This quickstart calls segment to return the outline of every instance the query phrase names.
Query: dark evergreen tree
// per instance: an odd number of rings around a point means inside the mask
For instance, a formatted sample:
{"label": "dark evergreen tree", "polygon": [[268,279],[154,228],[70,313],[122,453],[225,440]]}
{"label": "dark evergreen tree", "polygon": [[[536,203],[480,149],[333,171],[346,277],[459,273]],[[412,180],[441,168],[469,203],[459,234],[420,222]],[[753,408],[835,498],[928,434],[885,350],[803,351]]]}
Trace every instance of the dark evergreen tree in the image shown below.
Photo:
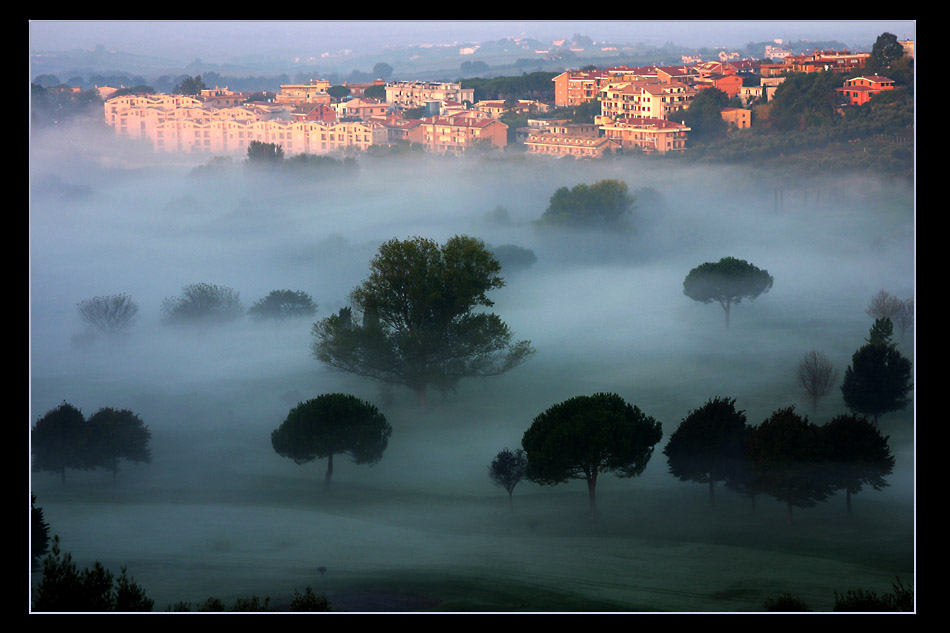
{"label": "dark evergreen tree", "polygon": [[36,495],[31,493],[31,537],[30,544],[32,564],[36,565],[40,558],[47,554],[49,549],[49,535],[50,527],[44,516],[42,508],[36,506]]}
{"label": "dark evergreen tree", "polygon": [[304,464],[319,458],[328,458],[328,464],[325,479],[325,488],[329,488],[332,476],[334,455],[349,455],[355,463],[373,465],[381,459],[388,443],[392,430],[385,417],[374,405],[347,394],[326,394],[299,404],[291,410],[283,423],[272,432],[272,446],[279,455],[292,459],[298,464]]}
{"label": "dark evergreen tree", "polygon": [[683,282],[683,294],[696,301],[708,304],[714,301],[718,302],[724,310],[726,327],[728,327],[732,304],[738,304],[744,299],[754,300],[760,295],[769,291],[772,287],[774,280],[767,270],[761,270],[749,262],[731,257],[726,257],[717,262],[707,262],[691,270]]}
{"label": "dark evergreen tree", "polygon": [[827,471],[828,450],[822,439],[819,427],[794,412],[794,407],[787,407],[776,411],[751,432],[747,439],[745,450],[756,485],[765,493],[785,503],[787,508],[787,523],[792,524],[792,507],[807,508],[825,500],[833,493],[835,487]]}
{"label": "dark evergreen tree", "polygon": [[60,406],[48,412],[38,419],[31,432],[31,447],[33,455],[33,470],[60,473],[63,485],[66,485],[66,468],[86,470],[94,466],[88,459],[85,452],[86,440],[86,421],[81,411],[64,401]]}
{"label": "dark evergreen tree", "polygon": [[900,353],[891,341],[893,327],[889,318],[882,318],[875,321],[866,344],[857,350],[852,357],[852,363],[845,371],[841,387],[845,404],[852,412],[871,417],[875,424],[882,415],[903,409],[911,402],[910,393],[912,389],[912,363]]}
{"label": "dark evergreen tree", "polygon": [[829,475],[837,490],[845,490],[847,511],[850,516],[852,509],[851,496],[860,492],[866,484],[875,490],[880,490],[889,485],[884,478],[892,472],[895,462],[888,443],[888,437],[883,436],[874,424],[864,417],[859,417],[852,414],[843,414],[834,417],[831,421],[820,427],[821,438],[828,452],[827,457]]}
{"label": "dark evergreen tree", "polygon": [[279,323],[289,318],[300,318],[314,315],[317,310],[317,306],[310,295],[304,291],[274,290],[265,297],[258,300],[248,310],[248,315],[253,319],[260,321],[270,319]]}
{"label": "dark evergreen tree", "polygon": [[522,444],[528,458],[527,477],[541,485],[555,485],[575,479],[585,480],[588,488],[590,518],[596,515],[596,485],[599,474],[611,472],[622,478],[639,476],[647,466],[655,446],[662,437],[662,424],[644,413],[637,407],[626,403],[618,394],[599,393],[591,396],[578,396],[555,405],[536,417],[531,426],[524,434]]}
{"label": "dark evergreen tree", "polygon": [[681,422],[670,438],[663,452],[667,456],[670,473],[680,480],[708,484],[710,506],[715,504],[715,483],[738,479],[743,460],[743,439],[745,435],[746,419],[744,412],[735,410],[735,399],[715,397],[696,410],[690,412]]}
{"label": "dark evergreen tree", "polygon": [[636,196],[629,193],[627,184],[619,180],[607,179],[588,185],[582,183],[571,188],[565,187],[558,188],[551,197],[547,208],[535,225],[541,227],[561,227],[605,229],[609,230],[628,229],[630,218],[636,203]]}

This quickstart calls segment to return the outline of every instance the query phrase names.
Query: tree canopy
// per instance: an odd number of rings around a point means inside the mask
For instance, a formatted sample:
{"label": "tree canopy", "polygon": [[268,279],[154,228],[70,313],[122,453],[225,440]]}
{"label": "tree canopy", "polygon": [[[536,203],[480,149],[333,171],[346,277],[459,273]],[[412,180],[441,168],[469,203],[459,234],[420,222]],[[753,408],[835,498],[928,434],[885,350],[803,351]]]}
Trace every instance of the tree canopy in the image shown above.
{"label": "tree canopy", "polygon": [[299,404],[290,411],[282,424],[271,433],[272,445],[278,455],[292,459],[298,464],[304,464],[319,458],[328,458],[328,464],[325,479],[325,487],[329,488],[332,476],[334,455],[349,455],[356,464],[372,465],[381,460],[392,431],[384,415],[373,405],[348,394],[333,393],[323,395]]}
{"label": "tree canopy", "polygon": [[628,229],[630,217],[635,207],[636,196],[629,193],[627,184],[621,180],[605,179],[590,185],[581,183],[571,188],[559,187],[551,197],[548,207],[535,225],[541,227],[552,227],[557,226],[577,228]]}
{"label": "tree canopy", "polygon": [[480,240],[465,236],[455,236],[442,245],[422,237],[405,240],[393,239],[382,245],[372,261],[370,276],[350,293],[352,308],[314,324],[312,350],[315,358],[333,368],[387,383],[405,386],[415,391],[421,406],[425,407],[427,388],[431,386],[443,391],[453,389],[462,378],[500,375],[521,364],[534,353],[529,341],[514,341],[510,329],[497,315],[475,309],[494,306],[486,293],[504,286],[500,264]]}
{"label": "tree canopy", "polygon": [[250,142],[247,149],[247,163],[250,165],[273,165],[280,164],[284,158],[284,152],[281,146],[275,143],[267,143],[255,140]]}
{"label": "tree canopy", "polygon": [[538,415],[523,436],[522,445],[528,458],[527,477],[541,485],[554,485],[581,478],[587,482],[590,516],[596,513],[596,485],[599,474],[611,472],[622,478],[639,476],[646,467],[655,447],[662,437],[662,425],[635,406],[627,403],[616,393],[598,393],[591,396],[577,396],[555,405]]}
{"label": "tree canopy", "polygon": [[771,289],[774,281],[767,270],[761,270],[749,262],[731,257],[726,257],[717,262],[707,262],[691,270],[685,279],[683,285],[683,293],[691,299],[705,303],[718,302],[724,310],[726,326],[729,325],[730,312],[732,304],[738,304],[744,299],[752,300]]}
{"label": "tree canopy", "polygon": [[847,513],[851,514],[851,495],[859,493],[866,484],[875,490],[880,490],[890,484],[884,478],[893,471],[895,459],[890,450],[887,437],[883,436],[876,426],[865,417],[852,414],[840,414],[820,427],[821,437],[826,446],[829,474],[836,489],[846,491]]}
{"label": "tree canopy", "polygon": [[260,321],[269,319],[280,322],[290,318],[300,318],[314,315],[317,310],[317,306],[310,295],[303,291],[279,290],[273,290],[267,296],[260,299],[248,309],[248,314],[252,319]]}
{"label": "tree canopy", "polygon": [[140,417],[130,410],[107,407],[99,410],[87,419],[86,430],[88,435],[86,451],[89,460],[97,466],[112,471],[114,478],[118,472],[120,458],[135,463],[151,463],[151,451],[148,445],[151,433]]}
{"label": "tree canopy", "polygon": [[138,306],[128,294],[118,294],[109,296],[98,296],[80,302],[77,307],[81,320],[94,328],[100,333],[110,338],[127,331],[137,321]]}
{"label": "tree canopy", "polygon": [[505,448],[496,455],[489,466],[489,474],[494,484],[503,488],[508,492],[510,505],[513,511],[513,502],[512,497],[514,488],[525,477],[527,468],[527,458],[524,450],[519,448],[514,451]]}
{"label": "tree canopy", "polygon": [[33,470],[60,473],[62,482],[65,486],[67,468],[86,470],[91,466],[84,452],[86,433],[86,421],[81,411],[67,402],[63,403],[41,416],[32,429],[31,438],[31,447],[33,455]]}
{"label": "tree canopy", "polygon": [[218,324],[240,318],[245,311],[240,299],[240,294],[232,288],[203,282],[184,286],[180,296],[164,299],[162,306],[162,320],[168,325],[190,325],[205,326]]}
{"label": "tree canopy", "polygon": [[842,393],[846,406],[854,413],[870,416],[876,422],[881,415],[904,409],[911,402],[910,393],[912,389],[912,363],[900,353],[891,341],[893,327],[889,318],[879,318],[871,328],[867,342],[853,354],[851,363],[845,371],[841,386]]}
{"label": "tree canopy", "polygon": [[663,452],[668,458],[669,473],[681,480],[708,484],[710,504],[715,505],[714,487],[716,483],[733,479],[741,466],[746,425],[746,417],[743,411],[736,411],[735,399],[715,397],[706,402],[702,407],[692,411],[684,418],[671,436]]}

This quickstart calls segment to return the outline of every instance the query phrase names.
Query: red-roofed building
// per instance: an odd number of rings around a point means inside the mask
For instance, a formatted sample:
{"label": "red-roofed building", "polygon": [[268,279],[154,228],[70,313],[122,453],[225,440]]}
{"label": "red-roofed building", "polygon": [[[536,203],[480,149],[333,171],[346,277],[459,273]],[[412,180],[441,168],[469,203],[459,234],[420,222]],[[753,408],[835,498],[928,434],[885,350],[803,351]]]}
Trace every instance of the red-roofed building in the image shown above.
{"label": "red-roofed building", "polygon": [[894,89],[894,80],[881,76],[875,75],[857,77],[847,80],[842,88],[837,88],[836,91],[848,100],[848,105],[857,106],[862,105],[869,102],[872,96],[881,92]]}
{"label": "red-roofed building", "polygon": [[421,119],[422,141],[427,151],[438,153],[459,153],[478,144],[494,147],[505,147],[507,143],[507,134],[508,126],[496,120],[486,117],[479,118],[468,113],[452,116],[434,116]]}

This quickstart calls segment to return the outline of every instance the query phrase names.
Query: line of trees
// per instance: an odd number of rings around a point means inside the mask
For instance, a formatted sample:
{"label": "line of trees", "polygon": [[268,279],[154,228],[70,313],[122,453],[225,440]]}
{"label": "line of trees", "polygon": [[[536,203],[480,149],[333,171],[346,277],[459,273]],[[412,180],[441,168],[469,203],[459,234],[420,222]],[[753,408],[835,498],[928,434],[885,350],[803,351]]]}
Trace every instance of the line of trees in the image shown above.
{"label": "line of trees", "polygon": [[114,480],[120,469],[119,464],[121,460],[137,463],[151,463],[151,452],[149,445],[151,432],[138,415],[127,409],[102,408],[86,419],[79,409],[64,401],[61,405],[47,412],[38,419],[31,432],[32,466],[34,471],[58,473],[65,486],[67,469],[90,470],[101,468],[112,472]]}

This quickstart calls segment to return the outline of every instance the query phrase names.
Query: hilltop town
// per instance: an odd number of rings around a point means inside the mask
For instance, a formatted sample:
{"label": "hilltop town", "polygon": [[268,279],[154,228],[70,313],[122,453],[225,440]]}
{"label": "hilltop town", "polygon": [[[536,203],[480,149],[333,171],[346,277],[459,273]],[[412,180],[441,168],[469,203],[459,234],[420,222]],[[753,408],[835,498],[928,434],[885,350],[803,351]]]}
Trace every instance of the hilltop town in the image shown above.
{"label": "hilltop town", "polygon": [[[761,106],[769,104],[788,76],[821,74],[837,76],[833,106],[840,115],[867,104],[880,93],[908,87],[883,74],[880,52],[818,51],[797,55],[778,46],[766,48],[766,60],[736,59],[737,55],[721,55],[718,61],[702,61],[686,55],[680,65],[587,67],[550,74],[553,100],[507,93],[504,98],[480,98],[470,81],[449,82],[409,80],[332,84],[328,79],[315,78],[299,83],[281,84],[277,93],[247,93],[220,86],[206,87],[199,76],[182,81],[171,94],[121,87],[97,86],[96,93],[104,102],[104,120],[118,136],[139,141],[159,152],[242,156],[253,142],[278,146],[283,156],[349,153],[408,147],[436,154],[460,154],[471,151],[516,151],[560,157],[593,158],[621,154],[683,154],[710,128],[707,104],[712,101],[721,132],[750,129]],[[884,33],[874,48],[887,36],[902,56],[913,60],[914,44]]]}

